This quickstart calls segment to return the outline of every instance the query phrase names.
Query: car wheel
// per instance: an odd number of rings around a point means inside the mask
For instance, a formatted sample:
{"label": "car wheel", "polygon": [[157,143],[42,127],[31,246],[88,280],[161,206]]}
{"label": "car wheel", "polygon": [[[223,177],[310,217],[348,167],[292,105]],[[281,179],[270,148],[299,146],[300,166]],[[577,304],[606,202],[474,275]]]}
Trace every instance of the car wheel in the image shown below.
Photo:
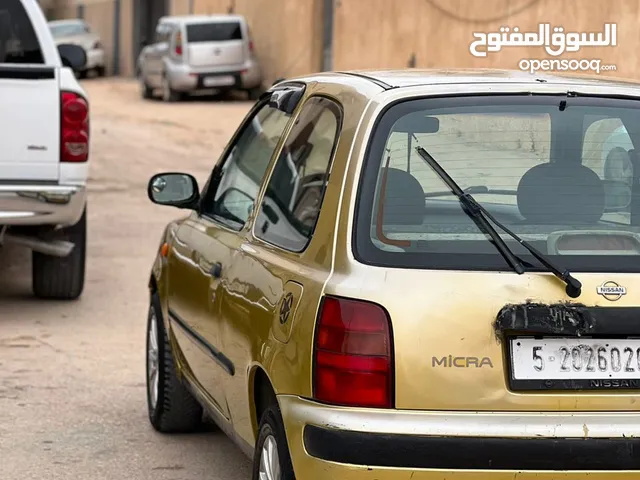
{"label": "car wheel", "polygon": [[140,76],[139,80],[140,84],[140,88],[141,96],[144,99],[152,99],[153,97],[153,90],[146,82],[142,76]]}
{"label": "car wheel", "polygon": [[165,102],[176,102],[181,100],[181,96],[180,92],[178,92],[172,89],[168,77],[165,75],[163,75],[162,80],[162,97]]}
{"label": "car wheel", "polygon": [[146,353],[147,400],[149,419],[155,430],[165,433],[191,432],[197,429],[202,422],[203,414],[202,407],[181,381],[177,374],[176,368],[167,334],[162,320],[158,294],[154,293],[151,297],[151,303],[148,315]]}
{"label": "car wheel", "polygon": [[95,68],[95,72],[97,77],[104,77],[106,72],[106,70],[104,66],[99,66]]}
{"label": "car wheel", "polygon": [[85,279],[85,267],[87,234],[86,209],[81,218],[75,225],[52,232],[52,237],[58,240],[70,241],[75,245],[70,254],[65,257],[53,256],[34,251],[32,253],[32,288],[35,296],[46,299],[69,300],[77,299],[82,293]]}
{"label": "car wheel", "polygon": [[295,475],[293,469],[286,439],[284,427],[280,411],[277,405],[266,409],[261,420],[258,438],[256,444],[253,465],[253,480],[295,480]]}

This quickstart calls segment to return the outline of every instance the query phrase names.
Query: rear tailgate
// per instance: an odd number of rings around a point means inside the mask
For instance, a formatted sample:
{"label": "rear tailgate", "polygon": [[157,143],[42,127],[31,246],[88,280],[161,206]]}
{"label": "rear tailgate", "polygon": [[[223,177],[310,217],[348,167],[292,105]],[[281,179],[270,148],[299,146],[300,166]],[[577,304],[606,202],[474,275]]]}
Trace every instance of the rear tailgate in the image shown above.
{"label": "rear tailgate", "polygon": [[60,141],[60,94],[57,68],[46,65],[39,38],[36,34],[29,15],[20,0],[1,0],[0,5],[0,181],[28,180],[53,181],[58,180],[59,173]]}
{"label": "rear tailgate", "polygon": [[236,20],[226,20],[224,21],[216,21],[192,23],[186,25],[186,39],[188,47],[188,64],[193,67],[219,67],[240,68],[245,61],[247,55],[241,23]]}
{"label": "rear tailgate", "polygon": [[49,67],[26,67],[5,64],[0,66],[0,179],[4,181],[9,180],[58,180],[59,171],[60,131],[60,97],[56,69]]}

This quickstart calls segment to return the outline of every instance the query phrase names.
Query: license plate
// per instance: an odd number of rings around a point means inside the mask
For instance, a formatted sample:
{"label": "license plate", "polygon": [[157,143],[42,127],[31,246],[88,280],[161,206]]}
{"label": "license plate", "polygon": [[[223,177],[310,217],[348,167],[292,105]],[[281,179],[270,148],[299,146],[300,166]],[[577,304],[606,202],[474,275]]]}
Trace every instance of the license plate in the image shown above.
{"label": "license plate", "polygon": [[235,84],[235,78],[232,76],[212,76],[203,78],[203,85],[207,87],[224,86],[229,86]]}
{"label": "license plate", "polygon": [[[539,339],[529,337],[511,338],[511,376],[515,381],[546,382],[548,387],[589,389],[612,388],[640,388],[640,339],[547,338]],[[573,381],[571,388],[566,382],[553,382],[555,381]]]}

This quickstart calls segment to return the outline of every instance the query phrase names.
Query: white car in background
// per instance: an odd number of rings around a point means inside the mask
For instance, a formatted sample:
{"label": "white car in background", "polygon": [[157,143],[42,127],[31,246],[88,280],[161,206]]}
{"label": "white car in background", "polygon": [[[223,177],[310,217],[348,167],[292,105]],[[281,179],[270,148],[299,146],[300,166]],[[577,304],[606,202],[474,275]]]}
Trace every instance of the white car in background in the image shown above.
{"label": "white car in background", "polygon": [[105,72],[105,52],[99,36],[94,32],[84,20],[78,19],[55,20],[48,23],[52,35],[56,44],[74,44],[80,46],[85,50],[87,57],[87,63],[84,69],[76,72],[81,77],[86,77],[88,72],[93,71],[98,76],[104,76]]}

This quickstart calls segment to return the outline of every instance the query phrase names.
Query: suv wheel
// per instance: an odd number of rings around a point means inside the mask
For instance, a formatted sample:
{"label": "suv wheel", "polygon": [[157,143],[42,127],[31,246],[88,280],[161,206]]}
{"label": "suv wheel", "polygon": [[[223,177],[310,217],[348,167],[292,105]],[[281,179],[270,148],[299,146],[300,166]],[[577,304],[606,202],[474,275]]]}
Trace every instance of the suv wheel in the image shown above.
{"label": "suv wheel", "polygon": [[151,303],[148,316],[146,352],[147,401],[149,418],[152,425],[157,431],[165,433],[184,432],[190,432],[196,430],[202,422],[203,410],[201,406],[178,377],[170,345],[162,320],[158,294],[154,293],[151,297]]}
{"label": "suv wheel", "polygon": [[70,241],[75,245],[70,254],[65,257],[52,256],[37,252],[32,252],[32,286],[34,294],[38,297],[42,298],[64,300],[74,300],[80,296],[84,287],[87,232],[86,209],[81,218],[75,225],[52,232],[56,239]]}
{"label": "suv wheel", "polygon": [[258,438],[256,443],[253,466],[252,480],[295,480],[295,476],[288,448],[282,419],[280,411],[277,405],[267,408],[263,415],[261,420]]}
{"label": "suv wheel", "polygon": [[258,100],[261,95],[263,91],[261,87],[254,87],[254,88],[247,90],[247,95],[249,100],[254,101]]}
{"label": "suv wheel", "polygon": [[180,93],[172,89],[168,77],[165,75],[163,75],[162,80],[162,97],[165,102],[176,102],[181,100],[182,96]]}

